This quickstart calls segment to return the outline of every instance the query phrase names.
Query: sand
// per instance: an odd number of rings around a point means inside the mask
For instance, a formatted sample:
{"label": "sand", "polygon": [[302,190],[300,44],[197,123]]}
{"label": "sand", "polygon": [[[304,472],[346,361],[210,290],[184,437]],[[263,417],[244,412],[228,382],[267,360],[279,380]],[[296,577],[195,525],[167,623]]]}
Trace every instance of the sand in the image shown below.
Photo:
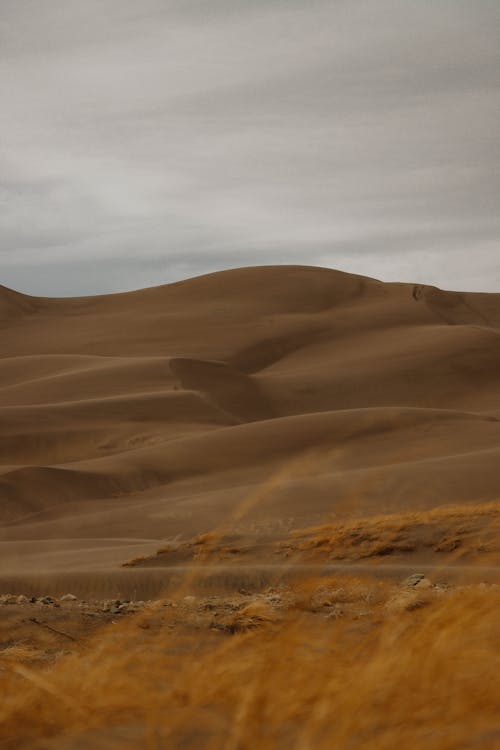
{"label": "sand", "polygon": [[231,270],[130,293],[83,298],[37,299],[0,287],[0,582],[15,576],[27,586],[36,579],[74,575],[91,585],[105,576],[133,574],[121,565],[132,558],[153,556],[159,548],[223,527],[245,540],[281,540],[295,530],[347,519],[496,501],[500,495],[500,294],[450,293],[428,286],[386,283],[322,268],[272,266]]}

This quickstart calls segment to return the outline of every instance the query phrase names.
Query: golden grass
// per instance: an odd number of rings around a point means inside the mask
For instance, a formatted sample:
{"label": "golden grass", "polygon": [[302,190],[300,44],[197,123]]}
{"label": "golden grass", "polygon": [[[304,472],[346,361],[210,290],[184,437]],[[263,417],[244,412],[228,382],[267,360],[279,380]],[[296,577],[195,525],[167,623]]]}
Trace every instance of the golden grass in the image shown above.
{"label": "golden grass", "polygon": [[276,561],[276,554],[287,557],[301,556],[302,561],[323,559],[356,561],[365,559],[412,553],[436,553],[441,563],[449,555],[455,560],[476,561],[482,559],[490,565],[500,562],[500,501],[492,501],[476,504],[438,507],[431,510],[396,513],[335,521],[317,527],[295,530],[287,538],[262,544],[259,538],[242,542],[226,530],[205,533],[193,539],[162,547],[153,555],[138,557],[122,563],[124,567],[175,564],[179,562],[239,562],[243,556],[250,558],[256,554],[271,562]]}
{"label": "golden grass", "polygon": [[481,504],[439,507],[428,511],[398,513],[336,522],[309,529],[294,532],[290,539],[279,546],[283,551],[289,553],[300,551],[326,555],[331,559],[358,559],[427,550],[438,553],[453,553],[455,558],[486,553],[498,555],[500,534],[500,502],[496,501]]}
{"label": "golden grass", "polygon": [[[159,601],[141,613],[101,628],[95,635],[70,645],[71,651],[46,660],[28,643],[11,644],[0,653],[0,747],[4,750],[270,750],[422,750],[458,750],[500,748],[499,696],[500,692],[500,587],[479,584],[448,589],[425,581],[415,587],[339,575],[279,584],[274,590],[200,598],[191,595],[210,562],[240,554],[226,528],[158,553],[197,562],[171,600]],[[467,556],[489,553],[488,562],[495,561],[500,520],[500,503],[486,503],[338,522],[294,533],[290,538],[270,547],[271,553],[353,559],[424,549]]]}
{"label": "golden grass", "polygon": [[130,748],[186,750],[329,750],[372,749],[441,750],[500,747],[498,708],[500,664],[499,587],[471,585],[452,592],[410,589],[379,582],[339,578],[304,582],[291,591],[267,595],[228,613],[225,621],[239,626],[214,630],[215,618],[195,600],[159,603],[145,613],[104,629],[83,646],[44,669],[13,659],[4,661],[0,670],[0,746],[6,750]]}

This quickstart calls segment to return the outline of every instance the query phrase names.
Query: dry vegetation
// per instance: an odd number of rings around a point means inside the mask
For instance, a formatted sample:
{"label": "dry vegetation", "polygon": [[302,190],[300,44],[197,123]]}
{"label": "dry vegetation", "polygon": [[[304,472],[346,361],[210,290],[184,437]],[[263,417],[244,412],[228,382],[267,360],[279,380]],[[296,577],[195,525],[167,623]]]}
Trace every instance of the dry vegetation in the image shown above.
{"label": "dry vegetation", "polygon": [[153,565],[170,565],[182,562],[234,561],[238,564],[244,556],[247,561],[257,558],[269,561],[276,559],[276,555],[295,558],[299,555],[302,561],[339,560],[354,561],[398,555],[438,555],[436,562],[480,562],[491,565],[499,563],[500,515],[500,501],[440,507],[431,510],[397,513],[337,521],[317,527],[294,531],[283,540],[244,539],[223,530],[202,534],[192,540],[171,544],[158,550],[155,555],[135,558],[123,563],[124,567],[137,567]]}
{"label": "dry vegetation", "polygon": [[484,584],[451,588],[425,580],[397,585],[379,581],[339,577],[315,579],[254,594],[246,592],[201,598],[186,593],[152,604],[134,615],[117,619],[72,643],[66,640],[63,648],[44,661],[27,638],[0,651],[0,746],[6,750],[129,748],[172,748],[224,750],[276,749],[317,750],[337,748],[413,749],[500,748],[498,697],[500,666],[499,587]]}
{"label": "dry vegetation", "polygon": [[[380,556],[404,554],[406,559],[427,559],[422,552],[465,565],[476,581],[497,562],[500,502],[341,521],[292,533],[288,538],[250,544],[226,527],[162,549],[155,556],[130,561],[129,566],[180,565],[181,583],[169,597],[149,602],[82,602],[67,596],[59,603],[49,596],[30,603],[26,597],[2,597],[0,616],[0,747],[4,750],[136,750],[258,750],[405,749],[458,750],[500,748],[499,694],[500,690],[500,586],[489,583],[451,584],[444,580],[446,566],[431,565],[432,575],[415,574],[397,583],[342,574],[311,577],[315,566],[295,565],[296,574],[287,576],[296,561],[367,560],[366,569]],[[227,586],[209,596],[202,582],[211,571],[232,560],[236,570],[243,557],[245,564],[260,559],[276,561],[276,584],[262,591],[256,583],[248,589]]]}
{"label": "dry vegetation", "polygon": [[287,552],[303,551],[321,553],[331,559],[349,559],[353,560],[401,553],[429,551],[437,553],[453,553],[455,559],[481,555],[494,555],[496,560],[499,551],[498,542],[500,535],[500,502],[490,502],[481,504],[439,507],[428,511],[410,512],[356,519],[295,532],[290,540],[280,546]]}

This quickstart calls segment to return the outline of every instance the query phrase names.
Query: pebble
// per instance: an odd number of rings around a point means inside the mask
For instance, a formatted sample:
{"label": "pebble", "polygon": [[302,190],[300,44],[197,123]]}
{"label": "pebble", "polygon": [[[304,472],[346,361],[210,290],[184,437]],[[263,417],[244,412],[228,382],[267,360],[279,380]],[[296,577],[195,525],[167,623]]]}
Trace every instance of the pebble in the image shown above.
{"label": "pebble", "polygon": [[425,577],[421,579],[415,584],[415,588],[422,589],[428,589],[432,588],[433,584],[432,583],[429,579]]}
{"label": "pebble", "polygon": [[278,595],[271,595],[267,597],[268,602],[272,604],[278,605],[282,603],[282,597]]}
{"label": "pebble", "polygon": [[[97,617],[99,612],[105,612],[115,614],[123,614],[136,612],[151,606],[152,602],[141,600],[136,602],[124,599],[102,600],[95,600],[91,603],[81,599],[70,593],[68,593],[56,599],[50,596],[34,596],[28,597],[24,595],[14,594],[6,594],[0,595],[0,606],[7,605],[22,605],[35,604],[41,606],[48,606],[60,608],[62,604],[72,603],[86,614]],[[195,601],[195,597],[186,597],[186,601]]]}
{"label": "pebble", "polygon": [[404,581],[404,585],[408,586],[410,587],[415,586],[423,579],[425,579],[425,574],[423,573],[416,573],[411,575]]}
{"label": "pebble", "polygon": [[17,599],[17,597],[13,595],[9,594],[5,594],[5,595],[0,596],[0,604],[4,605],[5,604],[15,604]]}

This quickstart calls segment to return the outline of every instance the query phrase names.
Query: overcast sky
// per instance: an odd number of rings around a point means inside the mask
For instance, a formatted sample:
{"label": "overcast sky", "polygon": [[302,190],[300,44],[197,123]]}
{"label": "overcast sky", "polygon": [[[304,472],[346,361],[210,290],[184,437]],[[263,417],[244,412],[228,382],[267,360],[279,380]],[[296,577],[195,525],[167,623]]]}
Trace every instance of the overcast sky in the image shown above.
{"label": "overcast sky", "polygon": [[500,291],[500,0],[0,0],[0,283],[34,294],[71,295],[133,289],[236,266],[281,263],[321,265],[383,278],[436,284],[446,288]]}

